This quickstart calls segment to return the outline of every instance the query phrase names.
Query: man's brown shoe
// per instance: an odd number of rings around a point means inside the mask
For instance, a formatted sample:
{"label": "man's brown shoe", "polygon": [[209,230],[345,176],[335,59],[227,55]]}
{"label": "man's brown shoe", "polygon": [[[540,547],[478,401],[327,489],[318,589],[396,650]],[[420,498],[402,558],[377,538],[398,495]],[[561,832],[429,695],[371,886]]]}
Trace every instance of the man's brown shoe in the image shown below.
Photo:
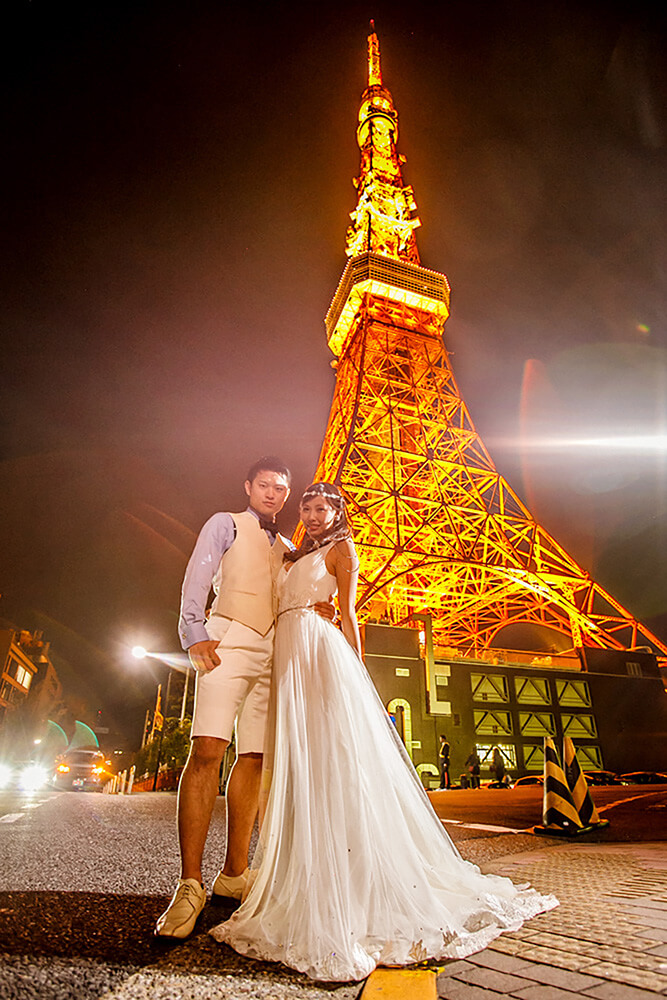
{"label": "man's brown shoe", "polygon": [[225,876],[222,871],[218,874],[213,884],[212,891],[212,901],[221,901],[227,899],[241,900],[245,890],[250,870],[246,869],[240,876]]}

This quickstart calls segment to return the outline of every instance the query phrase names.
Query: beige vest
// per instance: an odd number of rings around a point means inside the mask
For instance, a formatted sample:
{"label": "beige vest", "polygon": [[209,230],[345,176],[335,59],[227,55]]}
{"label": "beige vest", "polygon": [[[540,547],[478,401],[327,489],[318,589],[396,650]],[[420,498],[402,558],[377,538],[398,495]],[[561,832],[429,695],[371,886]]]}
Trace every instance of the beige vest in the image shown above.
{"label": "beige vest", "polygon": [[253,513],[247,512],[230,514],[235,524],[236,534],[234,542],[223,555],[213,581],[213,589],[216,595],[211,610],[212,614],[238,621],[262,635],[266,634],[273,624],[275,615],[275,581],[287,547],[279,535],[272,545]]}

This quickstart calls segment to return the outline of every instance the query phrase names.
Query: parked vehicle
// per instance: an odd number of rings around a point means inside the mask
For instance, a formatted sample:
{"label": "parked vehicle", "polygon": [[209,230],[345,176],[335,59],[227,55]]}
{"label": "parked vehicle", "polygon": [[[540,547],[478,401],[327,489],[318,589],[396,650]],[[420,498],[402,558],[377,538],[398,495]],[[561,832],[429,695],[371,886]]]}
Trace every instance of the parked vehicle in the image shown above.
{"label": "parked vehicle", "polygon": [[667,774],[665,773],[650,771],[638,771],[629,773],[620,776],[621,783],[625,785],[634,784],[667,784]]}
{"label": "parked vehicle", "polygon": [[622,784],[620,776],[613,772],[605,770],[595,770],[593,771],[585,771],[584,775],[588,784],[596,786],[601,785],[618,785]]}
{"label": "parked vehicle", "polygon": [[88,749],[75,749],[64,752],[55,762],[55,772],[53,776],[53,786],[59,789],[101,791],[104,782],[108,776],[105,765],[105,759],[103,753],[98,750]]}
{"label": "parked vehicle", "polygon": [[517,779],[512,785],[512,788],[535,785],[543,786],[544,782],[543,775],[528,775]]}

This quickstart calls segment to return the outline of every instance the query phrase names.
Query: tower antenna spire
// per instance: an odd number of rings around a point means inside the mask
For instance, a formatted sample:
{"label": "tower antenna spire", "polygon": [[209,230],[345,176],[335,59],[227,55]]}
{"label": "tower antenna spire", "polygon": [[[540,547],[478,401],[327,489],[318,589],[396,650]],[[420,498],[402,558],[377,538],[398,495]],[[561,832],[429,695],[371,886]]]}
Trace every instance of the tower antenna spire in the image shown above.
{"label": "tower antenna spire", "polygon": [[383,85],[380,56],[379,40],[376,33],[375,23],[372,18],[370,21],[370,32],[368,38],[368,87]]}
{"label": "tower antenna spire", "polygon": [[353,181],[358,193],[357,206],[350,215],[351,221],[346,240],[346,254],[352,258],[366,251],[419,265],[419,254],[414,230],[422,224],[415,215],[416,205],[412,188],[403,182],[401,166],[406,159],[397,152],[398,132],[398,116],[391,93],[383,82],[380,57],[380,48],[374,20],[371,20],[368,38],[368,83],[362,94],[358,119],[357,138],[361,156],[360,175]]}

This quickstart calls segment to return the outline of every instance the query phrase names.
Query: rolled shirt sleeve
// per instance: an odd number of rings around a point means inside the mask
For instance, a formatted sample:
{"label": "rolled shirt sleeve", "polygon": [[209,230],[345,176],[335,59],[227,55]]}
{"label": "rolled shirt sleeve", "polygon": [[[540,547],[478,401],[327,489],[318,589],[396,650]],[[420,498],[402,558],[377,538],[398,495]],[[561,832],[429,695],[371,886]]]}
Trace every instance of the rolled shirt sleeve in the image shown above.
{"label": "rolled shirt sleeve", "polygon": [[179,636],[182,647],[185,651],[199,641],[209,640],[205,625],[206,606],[212,583],[222,557],[234,541],[235,535],[235,527],[233,519],[229,513],[216,513],[203,526],[187,566],[183,582],[179,623]]}

